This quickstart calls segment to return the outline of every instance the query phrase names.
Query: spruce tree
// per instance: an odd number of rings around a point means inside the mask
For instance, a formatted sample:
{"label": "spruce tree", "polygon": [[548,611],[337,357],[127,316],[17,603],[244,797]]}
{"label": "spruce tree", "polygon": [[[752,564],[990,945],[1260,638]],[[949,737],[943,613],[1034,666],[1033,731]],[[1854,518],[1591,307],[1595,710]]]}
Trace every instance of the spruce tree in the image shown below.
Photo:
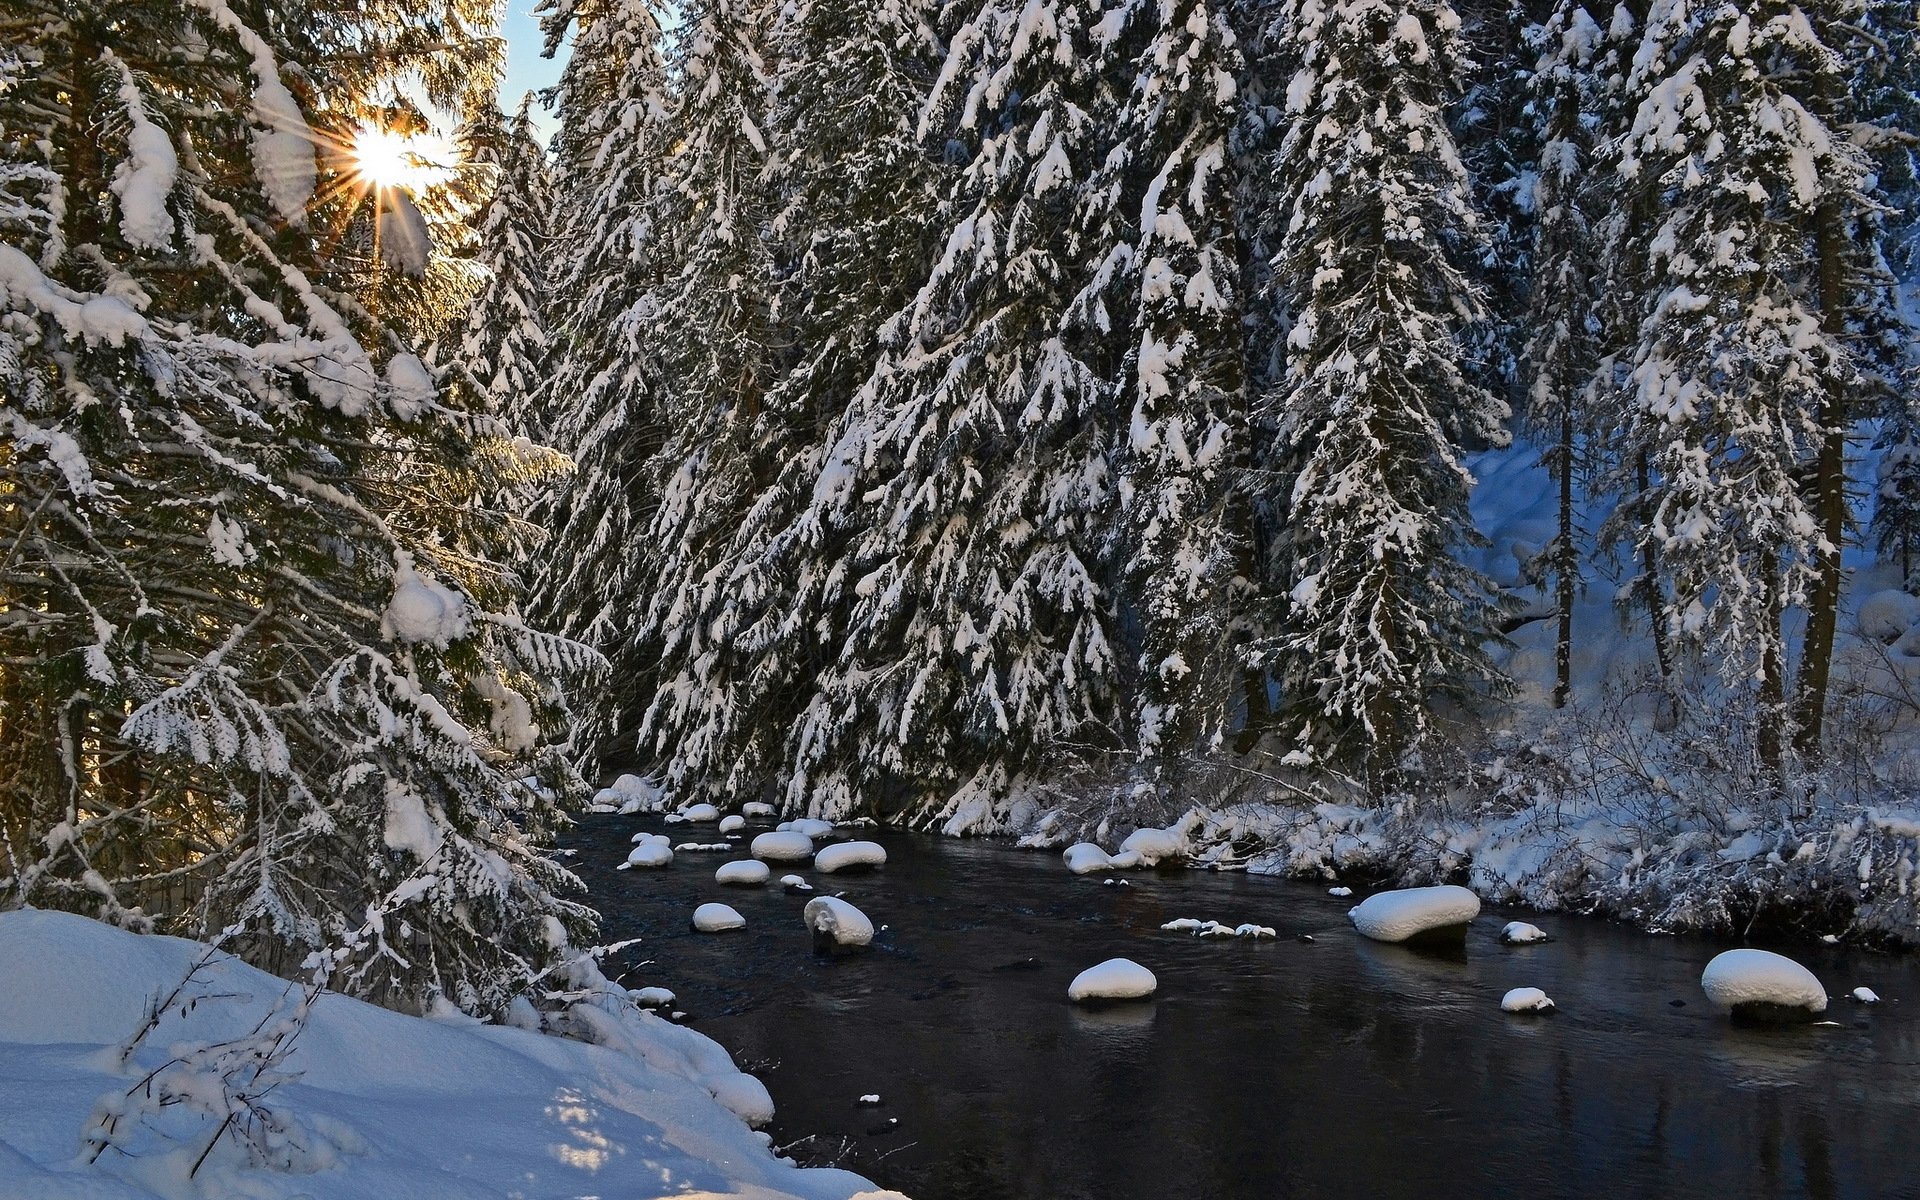
{"label": "spruce tree", "polygon": [[1391,5],[1378,0],[1300,0],[1281,9],[1281,36],[1295,67],[1285,100],[1293,121],[1274,163],[1271,194],[1290,214],[1279,254],[1291,318],[1286,381],[1272,398],[1290,491],[1285,546],[1293,579],[1288,616],[1275,651],[1298,758],[1359,759],[1376,782],[1387,781],[1431,729],[1436,702],[1502,683],[1485,650],[1500,605],[1492,584],[1460,560],[1475,538],[1466,507],[1472,480],[1460,461],[1458,437],[1503,444],[1506,405],[1468,379],[1460,364],[1461,329],[1480,314],[1479,299],[1458,258],[1475,233],[1466,178],[1444,117],[1459,88],[1464,55],[1459,18],[1443,0]]}

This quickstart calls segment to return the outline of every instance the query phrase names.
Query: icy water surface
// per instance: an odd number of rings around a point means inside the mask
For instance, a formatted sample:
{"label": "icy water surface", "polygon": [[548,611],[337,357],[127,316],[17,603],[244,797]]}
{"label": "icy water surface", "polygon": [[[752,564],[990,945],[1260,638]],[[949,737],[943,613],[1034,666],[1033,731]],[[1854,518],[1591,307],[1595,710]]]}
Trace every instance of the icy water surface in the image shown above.
{"label": "icy water surface", "polygon": [[[1126,888],[1068,875],[1056,854],[913,835],[881,834],[889,865],[870,876],[806,876],[825,893],[842,893],[887,928],[863,957],[816,959],[799,915],[806,896],[716,886],[712,871],[732,855],[681,852],[668,870],[615,872],[636,829],[665,831],[677,842],[717,842],[713,828],[595,815],[569,839],[611,938],[644,938],[620,963],[628,984],[672,987],[690,1024],[718,1039],[767,1084],[779,1108],[774,1137],[805,1163],[834,1161],[922,1200],[1272,1200],[1276,1197],[1920,1197],[1920,967],[1911,959],[1824,948],[1793,950],[1832,991],[1834,1028],[1742,1029],[1713,1014],[1697,986],[1701,968],[1723,945],[1705,939],[1657,937],[1587,919],[1482,912],[1460,961],[1363,941],[1350,929],[1344,901],[1301,882],[1199,872],[1129,874]],[[1134,958],[1159,976],[1157,1000],[1091,1013],[1067,1004],[1067,984],[1079,970],[1114,955]],[[1187,916],[1274,926],[1278,940],[1202,939],[1159,931],[1161,922]],[[734,904],[749,928],[720,936],[688,932],[691,909],[709,899]],[[1500,996],[1516,985],[1543,987],[1560,1008],[1543,1019],[1501,1014]],[[1540,947],[1502,948],[1495,935],[1509,915],[1534,921],[1557,939]],[[1869,1009],[1844,998],[1856,985],[1872,986],[1885,1002]]]}

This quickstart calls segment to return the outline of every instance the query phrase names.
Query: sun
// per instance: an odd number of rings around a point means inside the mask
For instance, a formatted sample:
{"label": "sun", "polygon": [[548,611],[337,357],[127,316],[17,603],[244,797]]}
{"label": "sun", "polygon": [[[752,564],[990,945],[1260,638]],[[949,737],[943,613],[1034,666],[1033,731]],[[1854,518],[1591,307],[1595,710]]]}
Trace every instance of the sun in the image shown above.
{"label": "sun", "polygon": [[432,134],[408,135],[395,130],[366,124],[355,133],[351,148],[355,174],[372,189],[398,189],[417,194],[446,181],[451,173],[452,148],[444,138]]}

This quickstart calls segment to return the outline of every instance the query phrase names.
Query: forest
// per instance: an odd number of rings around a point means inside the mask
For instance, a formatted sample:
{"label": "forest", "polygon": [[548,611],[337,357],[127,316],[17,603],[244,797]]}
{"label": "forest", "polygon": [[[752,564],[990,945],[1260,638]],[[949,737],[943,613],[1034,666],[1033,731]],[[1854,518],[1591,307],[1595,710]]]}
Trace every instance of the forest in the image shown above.
{"label": "forest", "polygon": [[558,87],[503,113],[493,0],[7,0],[0,27],[0,906],[70,909],[128,928],[210,937],[280,975],[328,955],[334,987],[403,1010],[502,1014],[597,935],[597,915],[552,840],[613,771],[638,771],[665,800],[1060,843],[1176,826],[1200,862],[1311,874],[1362,859],[1409,881],[1464,879],[1494,897],[1725,930],[1766,912],[1806,933],[1839,922],[1914,941],[1920,708],[1920,408],[1915,389],[1916,18],[1911,0],[1512,0],[543,0],[547,52],[567,56]]}

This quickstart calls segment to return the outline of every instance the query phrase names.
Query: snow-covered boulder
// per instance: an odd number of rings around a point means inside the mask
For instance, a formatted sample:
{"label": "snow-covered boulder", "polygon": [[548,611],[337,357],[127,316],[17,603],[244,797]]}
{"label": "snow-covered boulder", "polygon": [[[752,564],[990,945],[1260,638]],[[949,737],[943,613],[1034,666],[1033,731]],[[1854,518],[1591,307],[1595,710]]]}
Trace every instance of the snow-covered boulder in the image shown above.
{"label": "snow-covered boulder", "polygon": [[655,840],[650,839],[634,845],[629,854],[623,868],[661,868],[671,865],[675,852],[665,839]]}
{"label": "snow-covered boulder", "polygon": [[1806,1019],[1825,1011],[1828,1001],[1824,987],[1806,967],[1782,955],[1758,949],[1744,948],[1725,951],[1711,960],[1700,977],[1703,990],[1715,1005],[1738,1016],[1767,1019]]}
{"label": "snow-covered boulder", "polygon": [[1499,942],[1508,945],[1527,945],[1547,942],[1551,940],[1548,934],[1536,926],[1523,922],[1508,922],[1499,932]]}
{"label": "snow-covered boulder", "polygon": [[1337,898],[1345,898],[1352,895],[1352,888],[1344,886],[1335,886],[1328,889],[1328,895]]}
{"label": "snow-covered boulder", "polygon": [[763,802],[748,802],[742,806],[742,811],[745,817],[752,819],[769,818],[776,814],[773,805]]}
{"label": "snow-covered boulder", "polygon": [[697,932],[712,933],[743,929],[746,924],[745,918],[731,906],[720,903],[706,903],[697,907],[692,916],[692,928]]}
{"label": "snow-covered boulder", "polygon": [[641,812],[656,812],[665,806],[666,792],[660,785],[636,775],[628,773],[620,775],[611,784],[597,792],[593,798],[593,806],[598,812],[610,807],[622,815],[630,815]]}
{"label": "snow-covered boulder", "polygon": [[1501,1002],[1502,1011],[1510,1013],[1545,1013],[1555,1008],[1554,1003],[1541,989],[1533,987],[1523,987],[1510,990],[1504,996]]}
{"label": "snow-covered boulder", "polygon": [[759,886],[766,884],[771,872],[765,863],[755,860],[741,860],[726,863],[716,870],[715,879],[718,884],[733,886]]}
{"label": "snow-covered boulder", "polygon": [[808,901],[803,911],[803,920],[813,936],[814,949],[818,953],[841,953],[863,948],[871,944],[874,936],[874,926],[870,919],[855,906],[839,898],[822,896]]}
{"label": "snow-covered boulder", "polygon": [[803,861],[813,858],[814,848],[812,840],[807,834],[791,831],[777,831],[759,834],[750,842],[750,853],[757,859],[782,862]]}
{"label": "snow-covered boulder", "polygon": [[832,822],[810,818],[800,818],[782,823],[776,827],[778,831],[798,833],[813,839],[829,837],[835,832]]}
{"label": "snow-covered boulder", "polygon": [[719,823],[718,832],[725,835],[743,831],[746,827],[746,820],[743,816],[735,814],[722,818]]}
{"label": "snow-covered boulder", "polygon": [[656,842],[664,844],[670,844],[670,840],[666,835],[644,831],[631,835],[630,843],[637,844],[649,842]]}
{"label": "snow-covered boulder", "polygon": [[1110,865],[1113,870],[1133,870],[1143,865],[1142,854],[1137,850],[1126,850],[1115,853],[1109,860]]}
{"label": "snow-covered boulder", "polygon": [[1083,971],[1071,981],[1068,991],[1069,1000],[1078,1003],[1133,1000],[1151,997],[1157,988],[1157,981],[1153,973],[1142,965],[1125,958],[1113,958]]}
{"label": "snow-covered boulder", "polygon": [[689,842],[675,844],[674,849],[678,852],[730,852],[736,849],[735,844],[728,842],[709,843]]}
{"label": "snow-covered boulder", "polygon": [[714,805],[709,803],[696,803],[681,810],[679,814],[683,820],[696,823],[702,823],[718,821],[720,817],[719,809]]}
{"label": "snow-covered boulder", "polygon": [[811,884],[802,877],[795,874],[781,876],[780,883],[788,892],[810,892],[814,890]]}
{"label": "snow-covered boulder", "polygon": [[676,994],[665,987],[650,986],[630,990],[628,994],[635,1004],[645,1008],[664,1008],[673,1005],[677,999]]}
{"label": "snow-covered boulder", "polygon": [[1455,885],[1403,889],[1376,894],[1349,910],[1349,918],[1361,934],[1373,940],[1398,943],[1417,938],[1464,936],[1465,926],[1480,912],[1480,900],[1471,890]]}
{"label": "snow-covered boulder", "polygon": [[1183,862],[1189,852],[1186,836],[1176,827],[1167,829],[1145,828],[1135,830],[1119,846],[1119,856],[1134,854],[1139,865],[1153,867],[1166,863]]}
{"label": "snow-covered boulder", "polygon": [[877,843],[869,841],[853,841],[828,846],[818,850],[814,857],[814,869],[824,873],[869,869],[884,865],[887,858],[885,849]]}
{"label": "snow-covered boulder", "polygon": [[1109,855],[1098,845],[1088,842],[1081,842],[1068,847],[1064,852],[1063,857],[1067,869],[1075,875],[1084,875],[1113,870],[1114,865]]}
{"label": "snow-covered boulder", "polygon": [[1849,995],[1851,999],[1858,1003],[1873,1004],[1879,1003],[1879,997],[1871,988],[1863,986],[1855,988]]}

